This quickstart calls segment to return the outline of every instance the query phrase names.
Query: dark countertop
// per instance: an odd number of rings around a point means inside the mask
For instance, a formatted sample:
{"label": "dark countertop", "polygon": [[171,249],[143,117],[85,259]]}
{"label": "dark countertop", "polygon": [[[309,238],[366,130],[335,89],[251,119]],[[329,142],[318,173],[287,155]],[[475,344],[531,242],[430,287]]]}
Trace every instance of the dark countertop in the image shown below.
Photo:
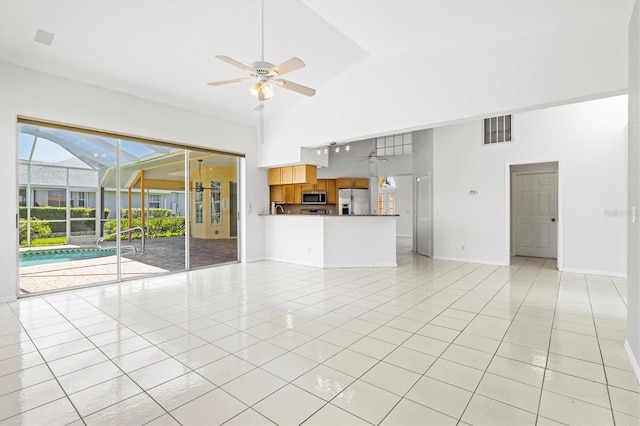
{"label": "dark countertop", "polygon": [[293,216],[316,217],[396,217],[400,216],[396,214],[394,215],[379,215],[375,214],[355,215],[350,215],[328,214],[289,214],[285,213],[277,214],[269,214],[261,213],[257,216]]}

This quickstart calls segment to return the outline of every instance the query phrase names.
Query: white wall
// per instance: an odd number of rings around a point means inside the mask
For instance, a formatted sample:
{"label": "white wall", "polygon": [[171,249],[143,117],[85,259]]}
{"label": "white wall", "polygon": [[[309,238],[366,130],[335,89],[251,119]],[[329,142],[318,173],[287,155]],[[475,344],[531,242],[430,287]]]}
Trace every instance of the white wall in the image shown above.
{"label": "white wall", "polygon": [[640,382],[640,216],[637,211],[640,207],[640,1],[636,0],[629,28],[629,96],[628,151],[628,208],[636,207],[636,219],[633,223],[630,214],[627,222],[628,250],[628,275],[627,279],[628,291],[628,331],[626,348],[635,370],[636,375]]}
{"label": "white wall", "polygon": [[[559,239],[564,241],[564,270],[619,275],[626,274],[626,229],[624,215],[610,214],[616,211],[624,212],[626,207],[625,174],[626,150],[625,128],[627,119],[627,95],[568,105],[513,115],[514,143],[497,146],[482,146],[482,121],[478,120],[434,129],[434,153],[435,257],[500,264],[509,262],[508,237],[509,228],[508,193],[508,165],[552,161],[559,161],[560,205],[563,209],[559,216]],[[467,193],[472,189],[479,190],[479,195],[471,196]]]}
{"label": "white wall", "polygon": [[[429,245],[431,252],[433,256],[434,238],[434,219],[433,184],[437,176],[434,176],[434,140],[434,129],[420,130],[412,133],[412,167],[414,180],[422,176],[430,175],[430,192],[431,196],[430,203],[431,207],[430,212],[431,220],[429,236],[430,235]],[[417,239],[415,221],[414,222],[414,234],[413,249],[417,251]],[[416,206],[414,201],[414,211]]]}
{"label": "white wall", "polygon": [[371,150],[371,141],[366,141],[361,141],[351,144],[348,152],[343,149],[338,153],[335,153],[334,149],[330,149],[328,156],[327,167],[318,168],[318,178],[329,179],[343,177],[369,177],[370,170],[367,158]]}
{"label": "white wall", "polygon": [[18,115],[122,133],[202,147],[213,148],[246,154],[246,242],[241,242],[245,252],[245,260],[264,259],[264,243],[263,224],[257,213],[268,206],[268,191],[266,170],[257,169],[257,131],[251,127],[243,126],[217,118],[153,102],[121,93],[23,68],[0,63],[0,145],[2,152],[0,159],[0,197],[5,201],[0,212],[0,268],[3,272],[3,277],[0,281],[0,302],[15,298],[18,275],[17,258],[17,237],[15,223],[17,208],[17,132],[16,119]]}
{"label": "white wall", "polygon": [[261,152],[260,164],[266,166],[299,162],[299,150],[290,147],[315,146],[335,141],[361,140],[379,135],[422,129],[505,111],[520,111],[564,103],[570,100],[589,99],[625,93],[627,85],[626,61],[627,55],[627,29],[618,24],[609,24],[568,33],[543,34],[500,41],[489,48],[485,45],[449,45],[439,50],[417,51],[409,49],[369,56],[317,90],[312,102],[297,105],[265,122],[265,142]]}

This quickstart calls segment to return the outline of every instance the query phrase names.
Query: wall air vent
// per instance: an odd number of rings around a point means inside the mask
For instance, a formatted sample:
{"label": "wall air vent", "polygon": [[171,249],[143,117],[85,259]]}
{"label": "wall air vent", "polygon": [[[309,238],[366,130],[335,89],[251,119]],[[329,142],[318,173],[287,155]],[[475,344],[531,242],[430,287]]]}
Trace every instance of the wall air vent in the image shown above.
{"label": "wall air vent", "polygon": [[484,134],[483,145],[491,145],[508,142],[512,142],[512,115],[505,115],[503,116],[493,117],[484,119]]}
{"label": "wall air vent", "polygon": [[52,46],[51,45],[55,36],[53,33],[40,29],[38,29],[34,37],[34,41],[41,44],[48,46]]}

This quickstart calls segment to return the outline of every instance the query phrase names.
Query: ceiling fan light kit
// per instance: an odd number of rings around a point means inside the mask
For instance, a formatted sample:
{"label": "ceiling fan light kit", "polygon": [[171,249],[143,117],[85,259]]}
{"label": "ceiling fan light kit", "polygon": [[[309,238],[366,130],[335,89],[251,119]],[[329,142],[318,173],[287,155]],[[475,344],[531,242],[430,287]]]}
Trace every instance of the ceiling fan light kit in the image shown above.
{"label": "ceiling fan light kit", "polygon": [[251,93],[255,96],[261,101],[265,101],[270,99],[273,95],[273,86],[267,81],[259,81],[249,89]]}

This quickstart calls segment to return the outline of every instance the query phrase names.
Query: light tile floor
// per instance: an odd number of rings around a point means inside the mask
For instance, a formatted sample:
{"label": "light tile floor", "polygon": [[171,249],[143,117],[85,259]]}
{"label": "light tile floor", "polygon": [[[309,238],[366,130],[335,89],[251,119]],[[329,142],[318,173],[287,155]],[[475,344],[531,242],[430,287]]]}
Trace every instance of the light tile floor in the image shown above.
{"label": "light tile floor", "polygon": [[510,267],[433,260],[399,250],[398,268],[321,269],[271,262],[231,265],[29,298],[0,306],[0,424],[218,424],[239,425],[262,424],[511,424],[640,424],[640,389],[623,348],[626,326],[626,283],[617,278],[557,272],[553,260],[514,258]]}

